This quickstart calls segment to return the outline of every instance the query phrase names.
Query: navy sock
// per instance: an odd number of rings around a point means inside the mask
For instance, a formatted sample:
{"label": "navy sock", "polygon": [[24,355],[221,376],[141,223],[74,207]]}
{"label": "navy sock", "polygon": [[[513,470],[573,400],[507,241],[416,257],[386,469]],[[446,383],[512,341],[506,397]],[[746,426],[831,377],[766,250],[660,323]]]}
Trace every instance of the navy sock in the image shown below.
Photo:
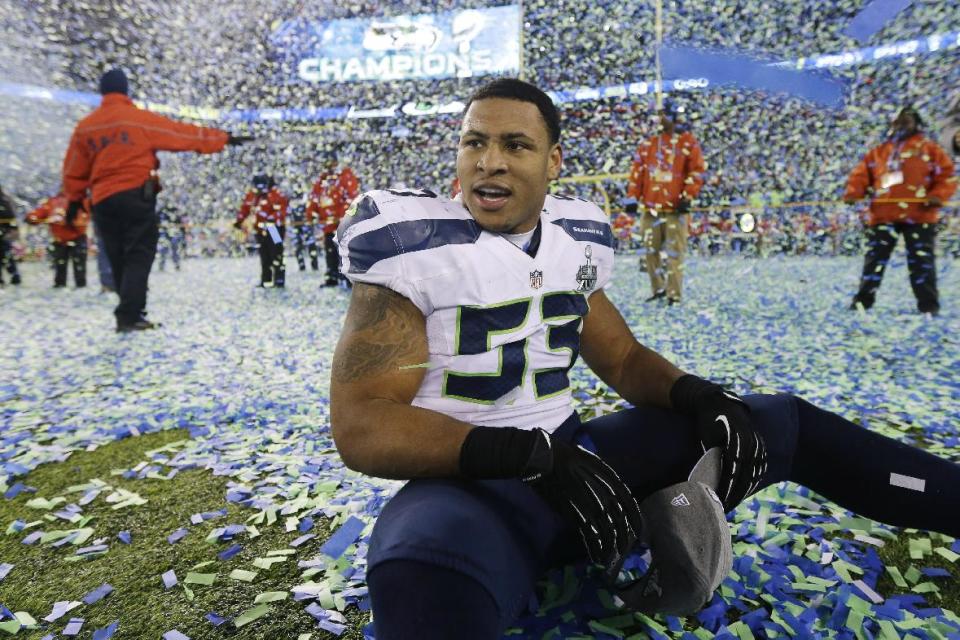
{"label": "navy sock", "polygon": [[960,466],[923,450],[888,438],[797,398],[799,418],[799,433],[790,479],[815,491],[855,513],[890,525],[936,531],[960,538]]}
{"label": "navy sock", "polygon": [[368,583],[374,616],[374,627],[377,640],[447,640],[453,638],[460,640],[496,640],[501,637],[499,609],[492,596],[480,583],[463,573],[428,563],[411,560],[390,560],[375,567],[368,575]]}

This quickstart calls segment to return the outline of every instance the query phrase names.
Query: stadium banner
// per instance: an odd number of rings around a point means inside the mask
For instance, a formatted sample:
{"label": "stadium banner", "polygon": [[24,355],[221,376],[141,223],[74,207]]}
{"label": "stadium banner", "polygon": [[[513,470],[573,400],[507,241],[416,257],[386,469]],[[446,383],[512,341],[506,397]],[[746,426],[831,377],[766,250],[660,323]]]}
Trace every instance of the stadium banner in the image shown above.
{"label": "stadium banner", "polygon": [[341,19],[322,22],[310,22],[300,19],[283,22],[271,35],[270,40],[285,67],[295,71],[295,82],[328,83],[462,77],[518,73],[520,65],[520,42],[521,14],[519,5],[507,5],[489,8],[457,10],[438,13],[375,18]]}

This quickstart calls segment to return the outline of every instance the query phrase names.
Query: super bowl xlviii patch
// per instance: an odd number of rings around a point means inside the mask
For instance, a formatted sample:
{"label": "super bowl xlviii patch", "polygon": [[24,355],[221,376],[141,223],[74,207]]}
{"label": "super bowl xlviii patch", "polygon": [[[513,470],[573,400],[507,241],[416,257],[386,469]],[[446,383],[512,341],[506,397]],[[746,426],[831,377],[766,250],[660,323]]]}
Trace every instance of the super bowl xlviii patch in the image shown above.
{"label": "super bowl xlviii patch", "polygon": [[535,270],[530,272],[530,286],[535,289],[541,288],[543,284],[543,272],[540,270]]}
{"label": "super bowl xlviii patch", "polygon": [[597,279],[597,266],[591,263],[592,251],[592,246],[588,244],[585,248],[585,252],[586,264],[580,266],[577,273],[576,279],[578,283],[577,291],[590,291],[595,287]]}

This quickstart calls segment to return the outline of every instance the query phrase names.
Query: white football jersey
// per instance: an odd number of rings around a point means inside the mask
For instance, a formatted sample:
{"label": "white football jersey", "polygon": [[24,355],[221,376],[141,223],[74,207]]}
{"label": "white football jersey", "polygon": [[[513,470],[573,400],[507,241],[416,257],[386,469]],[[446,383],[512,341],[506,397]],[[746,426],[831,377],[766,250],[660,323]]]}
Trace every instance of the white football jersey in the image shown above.
{"label": "white football jersey", "polygon": [[533,257],[499,234],[484,231],[461,203],[424,191],[375,190],[365,194],[349,209],[337,232],[342,272],[353,282],[386,286],[411,300],[425,316],[429,351],[429,367],[413,404],[476,425],[555,429],[573,412],[568,374],[579,353],[579,339],[589,295],[608,284],[613,270],[613,235],[607,218],[596,205],[577,199],[547,196],[541,216],[538,249]]}

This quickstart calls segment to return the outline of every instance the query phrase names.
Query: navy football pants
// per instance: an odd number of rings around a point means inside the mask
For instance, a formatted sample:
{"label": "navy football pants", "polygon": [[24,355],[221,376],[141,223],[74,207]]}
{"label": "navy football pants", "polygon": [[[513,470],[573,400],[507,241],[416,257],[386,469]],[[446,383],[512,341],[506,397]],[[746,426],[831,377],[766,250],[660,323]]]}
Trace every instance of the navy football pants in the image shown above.
{"label": "navy football pants", "polygon": [[[373,530],[368,558],[368,576],[377,640],[447,638],[496,638],[514,621],[528,601],[537,579],[547,568],[587,558],[581,542],[530,488],[517,480],[468,481],[456,479],[419,479],[408,482],[385,507]],[[762,487],[788,480],[802,484],[861,515],[893,525],[935,530],[960,537],[960,466],[875,433],[795,397],[783,394],[746,396],[754,422],[766,441],[769,465]],[[581,424],[574,415],[556,431],[559,437],[584,443],[614,467],[639,500],[657,490],[684,480],[702,452],[691,420],[670,410],[643,406],[604,416]]]}

